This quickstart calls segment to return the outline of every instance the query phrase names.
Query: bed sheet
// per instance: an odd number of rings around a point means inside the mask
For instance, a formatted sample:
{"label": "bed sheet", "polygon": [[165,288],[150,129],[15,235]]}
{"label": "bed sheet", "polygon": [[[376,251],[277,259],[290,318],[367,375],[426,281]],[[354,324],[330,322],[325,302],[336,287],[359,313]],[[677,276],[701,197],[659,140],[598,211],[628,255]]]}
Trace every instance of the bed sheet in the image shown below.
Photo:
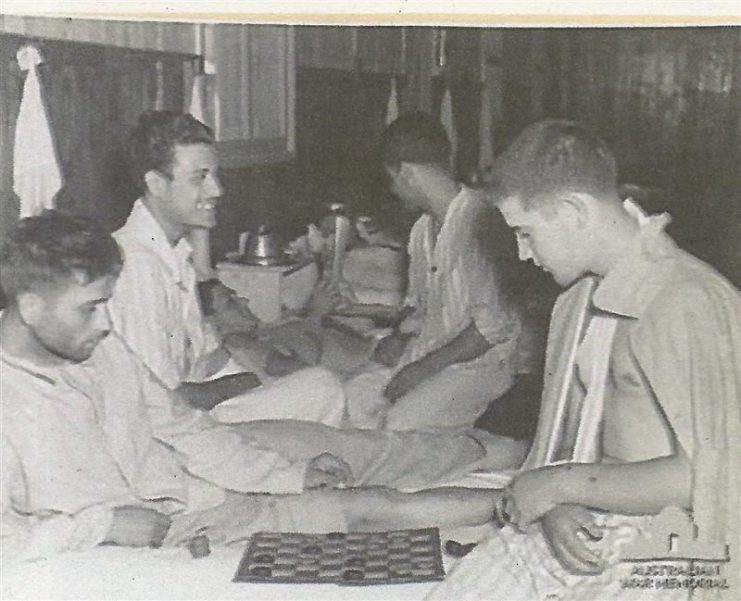
{"label": "bed sheet", "polygon": [[[235,583],[231,581],[243,552],[243,547],[213,549],[209,556],[194,560],[186,548],[160,549],[156,550],[112,547],[100,547],[93,550],[77,553],[69,553],[45,560],[3,570],[2,598],[30,600],[134,599],[149,600],[186,599],[211,600],[261,599],[280,600],[405,600],[422,599],[437,582],[375,586],[340,586],[332,584],[283,584]],[[446,572],[456,560],[445,556]]]}
{"label": "bed sheet", "polygon": [[[329,584],[278,584],[232,583],[233,578],[246,545],[232,547],[214,548],[209,556],[194,560],[186,548],[150,549],[146,548],[100,547],[84,552],[62,554],[42,561],[2,567],[0,598],[31,600],[110,600],[114,599],[141,600],[191,599],[196,600],[327,600],[371,601],[382,600],[422,600],[437,582],[352,587]],[[449,484],[474,488],[498,488],[505,485],[511,477],[511,473],[493,474],[474,473]],[[468,528],[442,529],[440,535],[443,542],[451,538],[462,543],[479,541],[492,531],[490,525]],[[446,574],[460,560],[442,553]]]}

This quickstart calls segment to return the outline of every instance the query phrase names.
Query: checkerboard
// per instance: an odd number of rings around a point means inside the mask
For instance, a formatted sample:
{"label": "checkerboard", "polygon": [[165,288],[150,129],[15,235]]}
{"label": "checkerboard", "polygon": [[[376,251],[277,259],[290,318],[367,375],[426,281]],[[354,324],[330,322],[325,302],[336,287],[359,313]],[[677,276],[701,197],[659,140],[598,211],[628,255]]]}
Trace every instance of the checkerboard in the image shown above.
{"label": "checkerboard", "polygon": [[318,534],[261,532],[254,535],[246,549],[234,578],[234,582],[315,583],[332,583],[344,585],[360,585],[406,583],[442,580],[445,574],[442,562],[438,528],[426,528],[367,533],[338,533]]}

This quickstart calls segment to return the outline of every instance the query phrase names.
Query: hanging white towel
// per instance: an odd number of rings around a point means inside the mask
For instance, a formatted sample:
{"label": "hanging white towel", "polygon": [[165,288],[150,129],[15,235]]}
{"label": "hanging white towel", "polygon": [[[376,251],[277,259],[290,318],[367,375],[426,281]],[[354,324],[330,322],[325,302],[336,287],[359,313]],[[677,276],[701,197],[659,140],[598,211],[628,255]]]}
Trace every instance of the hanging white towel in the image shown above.
{"label": "hanging white towel", "polygon": [[37,67],[42,61],[39,51],[34,46],[25,46],[18,51],[17,58],[20,69],[28,72],[24,85],[16,127],[14,147],[13,180],[13,188],[20,200],[20,218],[34,216],[43,210],[54,208],[54,198],[62,185],[62,176],[58,161],[48,118],[43,102]]}
{"label": "hanging white towel", "polygon": [[386,120],[385,122],[387,126],[398,118],[399,114],[399,106],[397,89],[396,78],[391,76],[391,87],[389,97],[387,104]]}
{"label": "hanging white towel", "polygon": [[494,162],[494,153],[491,134],[492,128],[492,120],[489,85],[485,79],[482,84],[481,93],[481,103],[479,125],[480,129],[479,134],[480,139],[479,162],[479,172],[486,180],[486,175],[492,170]]}
{"label": "hanging white towel", "polygon": [[[195,228],[188,232],[188,240],[193,249],[193,262],[197,275],[198,281],[207,281],[216,277],[211,256],[210,231],[205,228]],[[205,96],[204,92],[206,75],[202,73],[194,74],[189,113],[201,122],[206,124]]]}
{"label": "hanging white towel", "polygon": [[457,136],[454,123],[451,92],[449,88],[446,88],[441,105],[440,118],[449,138],[451,146],[451,169],[454,169],[458,145]]}
{"label": "hanging white towel", "polygon": [[204,93],[205,75],[201,73],[194,74],[189,112],[194,117],[203,123],[206,123],[205,110],[205,100]]}
{"label": "hanging white towel", "polygon": [[156,87],[155,106],[155,110],[160,111],[164,109],[164,64],[162,60],[158,60],[156,63]]}

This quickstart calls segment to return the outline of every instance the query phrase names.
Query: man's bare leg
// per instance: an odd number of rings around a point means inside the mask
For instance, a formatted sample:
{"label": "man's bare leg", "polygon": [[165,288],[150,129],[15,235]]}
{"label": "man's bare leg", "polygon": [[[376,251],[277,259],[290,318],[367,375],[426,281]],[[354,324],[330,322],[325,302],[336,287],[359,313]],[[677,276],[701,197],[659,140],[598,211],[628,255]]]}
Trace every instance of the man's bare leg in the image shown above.
{"label": "man's bare leg", "polygon": [[407,528],[476,526],[492,521],[496,502],[500,494],[499,490],[459,488],[452,487],[431,489],[410,493],[405,493],[383,487],[326,491],[338,509],[344,512],[349,529],[359,531],[378,531]]}

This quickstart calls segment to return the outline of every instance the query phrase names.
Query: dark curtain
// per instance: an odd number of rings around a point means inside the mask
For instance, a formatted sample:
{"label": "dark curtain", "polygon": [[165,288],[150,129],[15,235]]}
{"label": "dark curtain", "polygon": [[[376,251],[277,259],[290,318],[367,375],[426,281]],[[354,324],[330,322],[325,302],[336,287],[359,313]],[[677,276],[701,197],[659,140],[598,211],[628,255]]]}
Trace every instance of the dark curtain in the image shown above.
{"label": "dark curtain", "polygon": [[12,153],[15,127],[25,74],[19,70],[15,56],[20,46],[32,40],[40,49],[45,61],[39,68],[39,74],[64,179],[64,186],[56,199],[59,208],[93,216],[111,230],[121,226],[137,193],[129,181],[125,155],[125,138],[141,111],[154,107],[160,86],[164,108],[182,110],[184,103],[184,63],[191,57],[86,44],[29,39],[4,34],[0,38],[0,106],[2,113],[0,132],[0,196],[3,230],[18,219],[18,203],[12,191]]}
{"label": "dark curtain", "polygon": [[294,163],[222,170],[222,180],[226,193],[219,205],[219,222],[212,237],[214,256],[218,260],[228,251],[236,248],[239,233],[246,230],[255,231],[264,224],[285,241],[291,240],[305,232],[306,224],[317,221],[333,202],[344,202],[354,214],[372,214],[396,222],[397,211],[388,210],[396,205],[388,196],[375,156],[377,141],[384,127],[387,102],[390,89],[390,76],[337,70],[299,67],[297,73],[296,108],[296,159]]}
{"label": "dark curtain", "polygon": [[446,89],[450,88],[453,119],[455,127],[457,146],[454,168],[456,178],[465,182],[470,182],[473,173],[477,170],[480,145],[479,120],[481,109],[481,90],[482,86],[479,80],[471,77],[448,77],[441,75],[433,78],[431,86],[433,114],[439,116],[442,103]]}
{"label": "dark curtain", "polygon": [[[574,119],[585,123],[606,140],[618,156],[621,182],[641,185],[647,192],[640,200],[650,212],[669,211],[674,219],[669,231],[682,246],[714,265],[737,285],[741,285],[741,169],[741,27],[697,28],[670,28],[514,30],[504,32],[504,117],[495,147],[500,151],[527,124],[544,116]],[[534,74],[533,50],[538,39],[545,44],[544,69]],[[533,97],[542,92],[541,114],[535,114]]]}
{"label": "dark curtain", "polygon": [[741,28],[667,29],[578,30],[554,32],[560,46],[564,47],[562,72],[567,76],[562,80],[563,95],[558,96],[560,113],[580,118],[594,125],[613,146],[626,167],[643,166],[663,173],[666,167],[675,172],[675,167],[700,163],[714,173],[724,173],[741,163]]}
{"label": "dark curtain", "polygon": [[297,85],[297,176],[302,185],[302,195],[316,207],[321,207],[333,202],[345,202],[357,213],[372,213],[383,215],[386,196],[376,155],[377,143],[384,129],[388,97],[390,92],[390,76],[368,73],[354,73],[331,70],[306,68],[298,70]]}

